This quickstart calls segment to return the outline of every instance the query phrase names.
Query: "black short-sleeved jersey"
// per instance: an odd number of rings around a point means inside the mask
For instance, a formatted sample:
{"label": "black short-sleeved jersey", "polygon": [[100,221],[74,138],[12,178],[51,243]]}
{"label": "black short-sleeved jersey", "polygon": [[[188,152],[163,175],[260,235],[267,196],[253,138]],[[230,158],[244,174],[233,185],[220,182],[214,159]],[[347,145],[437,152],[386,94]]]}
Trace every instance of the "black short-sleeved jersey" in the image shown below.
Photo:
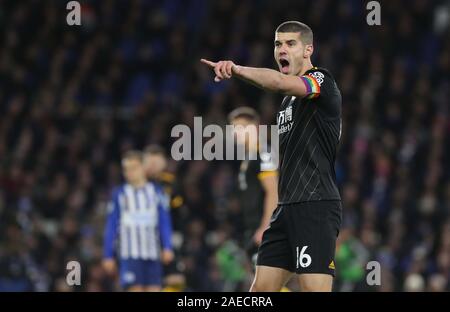
{"label": "black short-sleeved jersey", "polygon": [[341,94],[333,77],[326,69],[314,67],[298,78],[303,81],[308,91],[308,95],[303,98],[297,98],[293,96],[286,96],[283,100],[277,118],[280,151],[279,188],[279,203],[283,204],[310,201],[327,200],[341,200],[337,186],[334,167],[337,146],[340,139],[342,126],[341,111],[342,101]]}

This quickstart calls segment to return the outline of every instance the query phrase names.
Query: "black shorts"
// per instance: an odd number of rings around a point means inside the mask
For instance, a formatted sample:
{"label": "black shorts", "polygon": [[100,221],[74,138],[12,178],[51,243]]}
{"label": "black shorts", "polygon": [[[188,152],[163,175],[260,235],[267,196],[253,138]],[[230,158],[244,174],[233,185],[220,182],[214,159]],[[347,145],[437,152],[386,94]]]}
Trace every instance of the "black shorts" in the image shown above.
{"label": "black shorts", "polygon": [[261,265],[273,267],[279,267],[298,274],[307,273],[321,273],[335,275],[335,269],[334,258],[337,238],[341,222],[342,207],[340,201],[312,201],[292,204],[279,205],[273,213],[269,228],[264,232],[261,245],[258,250],[257,265]]}

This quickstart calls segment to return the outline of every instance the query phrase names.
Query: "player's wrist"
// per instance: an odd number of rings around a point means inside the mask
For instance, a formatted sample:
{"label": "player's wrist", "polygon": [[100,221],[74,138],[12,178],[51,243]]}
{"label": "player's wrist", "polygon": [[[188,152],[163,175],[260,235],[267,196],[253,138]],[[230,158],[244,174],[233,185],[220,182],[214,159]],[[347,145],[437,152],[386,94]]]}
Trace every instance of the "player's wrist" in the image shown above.
{"label": "player's wrist", "polygon": [[233,63],[232,69],[231,67],[233,74],[239,75],[241,71],[241,66],[234,64]]}

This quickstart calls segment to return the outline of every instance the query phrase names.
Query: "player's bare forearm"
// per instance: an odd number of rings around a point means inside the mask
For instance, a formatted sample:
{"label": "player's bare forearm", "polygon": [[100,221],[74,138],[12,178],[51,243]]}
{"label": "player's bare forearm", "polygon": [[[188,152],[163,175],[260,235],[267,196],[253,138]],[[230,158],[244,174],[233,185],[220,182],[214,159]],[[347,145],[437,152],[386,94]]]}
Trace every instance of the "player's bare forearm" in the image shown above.
{"label": "player's bare forearm", "polygon": [[250,67],[235,65],[233,68],[233,72],[237,78],[252,84],[260,88],[268,91],[284,93],[284,75],[274,70],[265,68],[260,68]]}
{"label": "player's bare forearm", "polygon": [[278,197],[276,193],[271,193],[273,194],[266,194],[264,201],[264,210],[263,215],[260,226],[262,228],[266,228],[269,226],[272,214],[276,207],[277,207]]}
{"label": "player's bare forearm", "polygon": [[278,200],[278,178],[276,173],[275,173],[260,180],[265,193],[264,200],[264,209],[262,219],[260,224],[260,228],[266,228],[269,226],[271,217],[274,211],[277,206]]}
{"label": "player's bare forearm", "polygon": [[261,221],[259,226],[255,233],[253,238],[255,243],[259,245],[261,244],[264,231],[269,227],[272,214],[275,209],[277,205],[278,200],[277,183],[277,178],[276,173],[270,173],[270,175],[263,178],[259,177],[265,194],[264,195],[263,212]]}
{"label": "player's bare forearm", "polygon": [[299,78],[298,76],[286,75],[274,70],[266,68],[259,68],[242,66],[234,64],[232,61],[225,61],[213,62],[202,58],[201,62],[207,65],[214,70],[216,76],[214,81],[219,82],[225,79],[229,79],[233,76],[250,83],[262,89],[287,95],[292,95],[302,97],[308,93],[305,85]]}

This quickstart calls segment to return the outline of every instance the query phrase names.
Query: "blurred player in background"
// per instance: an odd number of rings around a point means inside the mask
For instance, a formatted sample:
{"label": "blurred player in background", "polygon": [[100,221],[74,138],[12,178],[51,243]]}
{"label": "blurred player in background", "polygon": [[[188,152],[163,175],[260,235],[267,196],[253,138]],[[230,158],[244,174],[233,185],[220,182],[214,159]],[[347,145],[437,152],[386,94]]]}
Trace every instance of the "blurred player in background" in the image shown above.
{"label": "blurred player in background", "polygon": [[119,261],[121,286],[128,291],[161,291],[163,270],[161,262],[167,264],[173,260],[173,255],[171,239],[172,229],[168,205],[162,190],[159,186],[147,181],[143,161],[143,154],[138,151],[128,151],[122,159],[123,173],[126,183],[114,190],[112,195],[110,207],[106,225],[104,243],[104,256],[103,265],[108,274],[112,276],[117,272],[116,257]]}
{"label": "blurred player in background", "polygon": [[[244,246],[250,259],[255,263],[257,251],[262,239],[263,233],[269,225],[271,216],[277,205],[278,198],[277,189],[277,181],[278,177],[277,164],[273,163],[270,153],[259,151],[258,137],[259,115],[252,107],[239,107],[231,112],[228,117],[230,123],[235,126],[236,143],[245,146],[247,159],[241,162],[238,179],[240,195],[240,201],[245,229],[244,238]],[[249,131],[248,127],[255,127],[257,131]]]}
{"label": "blurred player in background", "polygon": [[175,175],[167,170],[168,163],[166,154],[164,149],[161,146],[153,144],[146,147],[144,151],[144,164],[147,177],[150,181],[159,183],[163,188],[165,192],[170,198],[170,206],[173,210],[178,208],[182,206],[183,202],[182,195],[178,194],[177,189],[175,183]]}
{"label": "blurred player in background", "polygon": [[[174,174],[166,171],[168,163],[165,151],[161,146],[154,144],[147,146],[144,150],[144,164],[147,177],[150,181],[159,185],[162,187],[169,203],[172,222],[175,230],[179,229],[178,209],[183,205],[183,197],[177,193],[175,185],[176,180]],[[186,280],[184,276],[178,268],[176,256],[175,259],[164,265],[164,291],[182,291],[185,287]]]}

